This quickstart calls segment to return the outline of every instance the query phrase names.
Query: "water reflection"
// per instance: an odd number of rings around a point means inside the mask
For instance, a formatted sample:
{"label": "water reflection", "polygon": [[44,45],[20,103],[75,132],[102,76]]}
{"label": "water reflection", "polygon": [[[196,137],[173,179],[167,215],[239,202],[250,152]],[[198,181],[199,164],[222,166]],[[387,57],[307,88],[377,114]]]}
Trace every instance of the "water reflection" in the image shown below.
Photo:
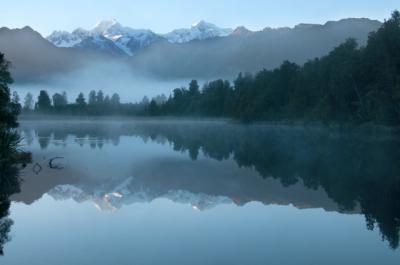
{"label": "water reflection", "polygon": [[[127,122],[89,122],[69,121],[65,122],[23,122],[21,128],[28,145],[39,148],[34,161],[45,165],[51,157],[64,156],[66,165],[63,170],[55,170],[45,166],[39,178],[26,184],[22,194],[15,196],[15,200],[31,203],[46,193],[57,199],[72,198],[78,201],[92,200],[99,209],[115,210],[125,204],[152,200],[162,197],[175,201],[191,203],[195,209],[205,210],[221,203],[233,203],[241,205],[254,201],[270,204],[292,204],[299,208],[319,207],[331,211],[351,213],[360,212],[365,216],[367,229],[380,229],[383,240],[387,240],[392,248],[397,248],[399,243],[400,213],[400,165],[399,161],[400,143],[395,135],[389,133],[333,130],[310,128],[253,125],[246,126],[216,122],[173,122],[169,121]],[[190,158],[186,160],[181,157],[162,153],[161,149],[148,154],[144,143],[151,143],[165,147]],[[30,175],[29,169],[25,174]]]}
{"label": "water reflection", "polygon": [[4,255],[4,245],[12,239],[9,234],[11,230],[11,226],[13,225],[13,220],[9,216],[9,211],[11,203],[10,198],[11,195],[20,191],[20,186],[18,174],[18,169],[16,166],[5,164],[0,165],[0,255]]}

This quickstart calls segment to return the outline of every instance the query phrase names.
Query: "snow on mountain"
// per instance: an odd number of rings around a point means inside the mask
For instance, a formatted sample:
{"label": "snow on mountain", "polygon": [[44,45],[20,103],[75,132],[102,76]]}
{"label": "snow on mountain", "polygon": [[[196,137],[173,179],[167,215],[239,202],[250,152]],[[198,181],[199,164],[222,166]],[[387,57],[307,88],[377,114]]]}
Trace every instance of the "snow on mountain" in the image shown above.
{"label": "snow on mountain", "polygon": [[47,37],[47,39],[55,45],[59,47],[72,47],[80,43],[83,39],[82,37],[65,31],[54,31],[52,34]]}
{"label": "snow on mountain", "polygon": [[133,53],[139,49],[147,47],[158,41],[162,41],[164,39],[150,30],[134,29],[128,27],[124,27],[115,20],[107,20],[97,23],[94,28],[90,30],[78,29],[71,33],[64,31],[56,31],[47,37],[48,40],[58,47],[74,47],[86,49],[96,49],[103,52],[107,52],[113,54],[124,54],[133,55]]}
{"label": "snow on mountain", "polygon": [[85,50],[92,51],[94,50],[113,55],[124,55],[126,54],[116,43],[102,35],[94,35],[86,38],[82,40],[82,41],[72,47],[79,48]]}
{"label": "snow on mountain", "polygon": [[167,40],[172,43],[183,43],[188,42],[194,40],[201,40],[218,37],[222,37],[230,35],[233,31],[232,29],[228,29],[220,28],[213,24],[203,21],[201,21],[191,26],[191,28],[185,28],[173,30],[173,31],[164,35]]}
{"label": "snow on mountain", "polygon": [[130,177],[113,188],[98,187],[93,190],[91,188],[83,186],[78,187],[71,185],[60,185],[55,187],[47,193],[56,200],[65,200],[72,199],[80,203],[88,201],[93,202],[96,208],[103,211],[115,211],[119,209],[124,205],[128,205],[138,203],[150,202],[156,199],[163,198],[170,200],[176,203],[189,204],[196,210],[207,210],[222,204],[229,204],[233,203],[232,200],[224,196],[210,195],[202,193],[195,193],[183,190],[168,190],[163,192],[150,189],[142,184],[137,182],[134,183],[134,178]]}
{"label": "snow on mountain", "polygon": [[[172,43],[182,43],[189,42],[193,40],[202,40],[211,38],[227,36],[231,34],[234,30],[228,29],[220,28],[213,24],[203,21],[197,23],[188,28],[178,29],[166,34],[157,34],[150,30],[144,29],[135,29],[123,26],[114,19],[110,20],[105,20],[98,23],[90,30],[85,30],[80,28],[75,30],[71,33],[64,31],[56,31],[47,37],[48,40],[58,47],[73,47],[77,48],[97,50],[103,52],[107,52],[111,54],[122,54],[133,55],[137,50],[148,47],[154,43],[167,40]],[[107,41],[105,39],[111,41],[113,45]]]}

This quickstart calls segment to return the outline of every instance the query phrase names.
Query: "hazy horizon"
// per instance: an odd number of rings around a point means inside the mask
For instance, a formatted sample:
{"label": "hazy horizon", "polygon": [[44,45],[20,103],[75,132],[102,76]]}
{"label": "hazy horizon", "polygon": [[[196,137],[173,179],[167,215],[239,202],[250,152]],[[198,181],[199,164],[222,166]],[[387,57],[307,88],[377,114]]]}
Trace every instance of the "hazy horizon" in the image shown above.
{"label": "hazy horizon", "polygon": [[[44,36],[47,36],[56,30],[72,31],[77,28],[91,29],[98,22],[104,20],[115,19],[123,25],[139,29],[150,29],[157,33],[166,33],[179,28],[187,28],[199,21],[204,20],[222,27],[233,28],[244,26],[252,30],[261,30],[266,27],[278,28],[283,27],[292,27],[301,23],[308,23],[323,24],[328,21],[332,21],[347,18],[367,18],[382,21],[387,18],[388,14],[399,7],[397,1],[391,0],[384,1],[385,5],[380,1],[369,0],[365,1],[358,0],[349,2],[344,0],[334,1],[298,1],[294,3],[288,0],[280,1],[260,1],[256,0],[243,2],[222,0],[216,3],[212,1],[204,1],[200,3],[192,1],[183,1],[176,0],[167,2],[156,0],[149,1],[145,4],[139,1],[121,1],[117,4],[91,0],[84,3],[74,0],[67,3],[57,3],[47,0],[34,1],[36,2],[20,1],[15,1],[2,4],[2,15],[0,19],[0,26],[12,28],[21,28],[25,26],[30,26]],[[37,13],[44,13],[47,15],[38,17]],[[148,16],[149,12],[153,16]]]}

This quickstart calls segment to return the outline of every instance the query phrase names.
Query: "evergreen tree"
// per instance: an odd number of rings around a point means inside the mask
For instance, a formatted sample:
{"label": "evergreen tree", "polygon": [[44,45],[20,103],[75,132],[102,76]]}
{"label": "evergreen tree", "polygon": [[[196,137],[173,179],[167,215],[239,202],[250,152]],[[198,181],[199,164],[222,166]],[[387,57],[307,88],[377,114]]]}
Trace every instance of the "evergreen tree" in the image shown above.
{"label": "evergreen tree", "polygon": [[96,103],[99,104],[103,104],[104,102],[104,98],[105,100],[104,94],[102,90],[99,90],[96,95]]}
{"label": "evergreen tree", "polygon": [[67,94],[64,90],[62,93],[63,101],[65,104],[66,106],[68,103],[68,99]]}
{"label": "evergreen tree", "polygon": [[150,116],[155,116],[159,114],[159,108],[155,100],[151,100],[151,101],[148,107],[148,111]]}
{"label": "evergreen tree", "polygon": [[52,107],[50,98],[46,90],[41,90],[39,94],[37,102],[36,107],[37,110],[42,112],[46,112],[50,111]]}
{"label": "evergreen tree", "polygon": [[109,96],[110,95],[106,95],[104,99],[104,104],[108,106],[111,105],[111,100]]}
{"label": "evergreen tree", "polygon": [[93,105],[96,104],[96,93],[93,89],[92,91],[90,91],[88,98],[88,103],[89,105]]}
{"label": "evergreen tree", "polygon": [[15,104],[20,104],[20,99],[19,95],[15,90],[12,94],[12,98],[11,102]]}
{"label": "evergreen tree", "polygon": [[86,105],[86,100],[83,93],[79,93],[78,97],[76,99],[76,104],[81,107],[87,106]]}
{"label": "evergreen tree", "polygon": [[17,127],[17,116],[19,112],[18,108],[16,108],[14,103],[11,102],[10,97],[10,90],[8,86],[12,81],[11,75],[8,69],[9,67],[9,62],[6,61],[4,54],[0,53],[0,111],[0,127]]}
{"label": "evergreen tree", "polygon": [[20,112],[22,108],[21,104],[20,103],[20,99],[19,95],[15,90],[12,94],[12,97],[11,102],[12,106],[11,106],[14,110],[16,113],[20,113]]}
{"label": "evergreen tree", "polygon": [[52,96],[53,102],[53,104],[54,108],[59,109],[63,108],[63,107],[67,106],[68,102],[67,101],[66,96],[58,93],[56,93]]}
{"label": "evergreen tree", "polygon": [[120,96],[116,93],[114,93],[111,98],[111,104],[115,106],[120,105]]}
{"label": "evergreen tree", "polygon": [[196,97],[200,95],[199,85],[198,84],[197,80],[192,80],[189,85],[189,95],[193,97]]}
{"label": "evergreen tree", "polygon": [[149,100],[147,96],[144,96],[142,100],[141,99],[141,104],[144,105],[148,105],[150,101]]}
{"label": "evergreen tree", "polygon": [[24,104],[23,108],[25,111],[29,111],[33,109],[34,104],[33,95],[29,92],[28,92],[25,97],[24,100]]}

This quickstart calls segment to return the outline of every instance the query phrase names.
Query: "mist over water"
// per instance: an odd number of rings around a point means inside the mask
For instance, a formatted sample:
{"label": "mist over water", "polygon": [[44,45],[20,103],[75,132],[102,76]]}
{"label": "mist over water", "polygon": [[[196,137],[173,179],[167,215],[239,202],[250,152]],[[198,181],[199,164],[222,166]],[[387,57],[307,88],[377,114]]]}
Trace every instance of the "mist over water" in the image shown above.
{"label": "mist over water", "polygon": [[[354,264],[360,261],[364,264],[397,264],[399,257],[398,201],[399,166],[395,163],[400,149],[397,135],[384,130],[348,130],[298,126],[243,125],[218,121],[164,120],[68,120],[59,117],[50,121],[21,121],[20,131],[27,149],[33,153],[33,163],[21,172],[21,193],[12,195],[11,218],[15,223],[10,230],[17,236],[5,245],[5,264],[18,265],[28,260],[31,265],[42,265],[45,260],[53,263],[85,265],[89,259],[97,264],[107,264],[117,260],[126,265],[132,260],[139,260],[141,264],[209,264],[216,260],[223,264],[244,264],[249,260],[254,264],[307,264],[310,258],[318,264]],[[48,251],[38,256],[37,237]]]}
{"label": "mist over water", "polygon": [[[156,12],[166,1],[151,4],[135,2],[132,10],[127,3],[63,1],[45,1],[35,4],[40,10],[10,1],[0,4],[3,16],[13,12],[12,19],[0,17],[0,264],[11,265],[130,265],[185,264],[196,265],[314,265],[399,265],[400,258],[400,11],[387,11],[387,20],[380,21],[379,9],[369,3],[357,3],[299,4],[268,1],[270,7],[289,27],[271,28],[261,1],[239,5],[217,1],[222,11],[211,1],[200,1],[199,7],[169,4]],[[91,30],[84,30],[92,15],[104,20],[104,14],[151,21],[175,28],[171,15],[180,19],[195,18],[200,21],[189,28],[179,28],[167,34],[159,34],[133,23],[119,18],[101,21]],[[55,31],[46,37],[36,28],[42,20],[53,25]],[[229,29],[215,23],[234,21],[240,27]],[[244,27],[255,23],[265,25],[255,32]],[[53,17],[68,20],[67,32]],[[294,23],[292,11],[308,19]],[[22,28],[11,28],[14,20],[28,24]],[[37,19],[33,22],[24,9],[31,9]],[[139,15],[141,5],[148,5],[149,10]],[[74,5],[74,14],[66,11],[69,4]],[[85,13],[85,3],[91,10]],[[209,21],[217,15],[219,21]]]}
{"label": "mist over water", "polygon": [[67,92],[69,102],[74,102],[79,93],[82,92],[86,95],[92,90],[101,90],[106,94],[118,93],[123,103],[140,101],[144,96],[153,97],[164,93],[167,97],[172,93],[173,89],[188,85],[191,79],[174,79],[158,78],[154,76],[137,71],[127,64],[115,60],[108,62],[103,61],[91,63],[86,66],[73,71],[61,74],[51,75],[46,82],[22,83],[17,83],[11,86],[12,90],[17,91],[22,96],[29,92],[36,98],[40,90],[47,90],[50,95],[64,91]]}

